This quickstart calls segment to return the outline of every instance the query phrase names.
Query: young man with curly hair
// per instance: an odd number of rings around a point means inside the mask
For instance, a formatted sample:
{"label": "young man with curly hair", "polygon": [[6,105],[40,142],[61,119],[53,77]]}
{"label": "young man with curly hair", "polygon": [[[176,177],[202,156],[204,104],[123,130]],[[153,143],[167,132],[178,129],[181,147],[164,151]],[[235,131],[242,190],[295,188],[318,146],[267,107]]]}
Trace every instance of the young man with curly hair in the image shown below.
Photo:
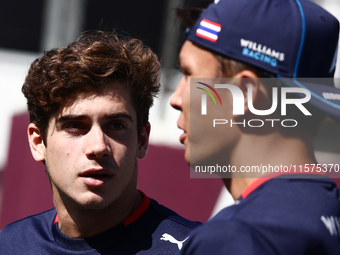
{"label": "young man with curly hair", "polygon": [[[182,19],[189,22],[186,37],[179,56],[179,63],[184,76],[170,100],[172,106],[181,112],[177,125],[183,132],[179,139],[185,146],[185,159],[193,167],[191,171],[195,176],[200,175],[200,169],[212,169],[219,174],[236,203],[224,209],[206,223],[194,230],[188,241],[183,245],[182,254],[340,254],[340,194],[334,182],[326,176],[334,173],[330,165],[317,163],[314,153],[313,142],[320,124],[326,114],[340,121],[340,91],[334,87],[333,81],[338,45],[339,21],[319,6],[308,0],[217,0],[199,15],[197,21],[186,14],[189,10],[180,10]],[[256,170],[248,173],[247,169]]]}
{"label": "young man with curly hair", "polygon": [[181,242],[187,238],[190,231],[198,224],[187,220],[149,198],[141,191],[137,190],[137,160],[145,157],[147,153],[150,129],[148,118],[149,110],[159,89],[159,74],[160,64],[155,54],[139,40],[119,37],[113,33],[99,31],[83,34],[79,39],[66,47],[49,50],[33,62],[22,89],[27,101],[30,118],[28,129],[29,144],[34,159],[45,164],[52,191],[55,208],[37,215],[29,217],[11,224],[4,228],[0,234],[0,254],[173,254],[181,248]]}

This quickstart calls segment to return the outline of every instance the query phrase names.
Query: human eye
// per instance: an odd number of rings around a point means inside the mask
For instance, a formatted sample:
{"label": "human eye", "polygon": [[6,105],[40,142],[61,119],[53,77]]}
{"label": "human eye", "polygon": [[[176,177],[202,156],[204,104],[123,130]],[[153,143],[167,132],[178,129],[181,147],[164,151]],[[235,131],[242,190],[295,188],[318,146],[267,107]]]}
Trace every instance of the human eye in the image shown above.
{"label": "human eye", "polygon": [[126,125],[123,122],[119,121],[114,121],[110,122],[107,126],[107,129],[113,131],[118,131],[126,129]]}
{"label": "human eye", "polygon": [[180,73],[184,75],[188,74],[187,73],[187,71],[183,68],[182,67],[180,63],[177,63],[176,66],[176,70]]}
{"label": "human eye", "polygon": [[178,71],[185,76],[190,76],[190,72],[187,70],[180,67],[178,67]]}
{"label": "human eye", "polygon": [[74,121],[70,122],[68,122],[63,125],[63,130],[67,132],[68,133],[74,134],[78,134],[85,133],[86,131],[86,127],[83,123]]}
{"label": "human eye", "polygon": [[177,67],[178,72],[182,73],[181,74],[185,75],[188,73],[184,70],[179,66],[180,67]]}
{"label": "human eye", "polygon": [[176,68],[179,73],[183,74],[183,72],[182,68],[178,65],[177,67],[176,65]]}

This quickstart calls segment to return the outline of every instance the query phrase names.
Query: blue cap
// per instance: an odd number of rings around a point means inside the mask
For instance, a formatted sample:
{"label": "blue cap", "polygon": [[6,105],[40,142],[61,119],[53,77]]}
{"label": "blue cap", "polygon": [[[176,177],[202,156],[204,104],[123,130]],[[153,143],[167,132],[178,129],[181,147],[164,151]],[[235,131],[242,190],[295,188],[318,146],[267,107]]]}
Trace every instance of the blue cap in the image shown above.
{"label": "blue cap", "polygon": [[339,29],[339,23],[337,19],[318,5],[308,0],[221,0],[216,3],[210,5],[201,15],[195,25],[190,28],[187,34],[187,39],[209,50],[238,61],[252,65],[274,74],[279,78],[294,78],[282,80],[288,86],[300,87],[309,89],[312,95],[311,104],[333,117],[340,118],[340,91],[333,86],[298,81],[297,78],[332,78],[335,71],[337,56]]}

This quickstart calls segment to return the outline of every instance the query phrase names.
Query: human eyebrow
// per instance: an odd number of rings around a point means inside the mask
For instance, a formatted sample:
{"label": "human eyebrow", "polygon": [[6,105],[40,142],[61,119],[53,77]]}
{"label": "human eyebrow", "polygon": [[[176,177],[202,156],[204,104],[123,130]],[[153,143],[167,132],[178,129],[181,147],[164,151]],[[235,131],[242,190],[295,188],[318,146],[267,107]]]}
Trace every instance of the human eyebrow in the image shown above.
{"label": "human eyebrow", "polygon": [[[71,115],[66,115],[58,117],[55,122],[57,127],[61,127],[65,122],[79,121],[83,121],[91,118],[87,115],[75,115],[69,114]],[[120,113],[107,114],[102,117],[103,120],[111,121],[112,120],[125,119],[132,123],[134,123],[133,118],[128,114],[124,112],[118,112]]]}
{"label": "human eyebrow", "polygon": [[109,114],[104,116],[105,119],[112,120],[119,119],[124,118],[122,119],[127,119],[132,123],[134,122],[132,117],[130,117],[132,116],[126,113],[115,113],[113,114]]}
{"label": "human eyebrow", "polygon": [[56,124],[61,123],[72,120],[76,121],[79,120],[83,120],[89,117],[85,115],[63,115],[65,116],[58,117],[56,120]]}

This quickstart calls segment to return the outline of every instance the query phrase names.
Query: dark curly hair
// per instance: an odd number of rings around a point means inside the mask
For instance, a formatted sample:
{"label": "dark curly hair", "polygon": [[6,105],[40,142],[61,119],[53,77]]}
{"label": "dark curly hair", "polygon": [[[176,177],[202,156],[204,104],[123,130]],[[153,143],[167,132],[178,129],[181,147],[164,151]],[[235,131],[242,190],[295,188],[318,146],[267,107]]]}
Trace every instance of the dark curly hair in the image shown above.
{"label": "dark curly hair", "polygon": [[39,129],[45,142],[49,120],[52,114],[60,110],[60,106],[73,99],[75,95],[82,93],[90,93],[114,81],[120,82],[131,91],[132,101],[137,114],[137,122],[138,134],[140,134],[141,127],[147,125],[148,121],[149,110],[153,103],[153,99],[159,91],[160,87],[159,76],[160,64],[156,55],[138,39],[133,39],[119,36],[113,32],[99,31],[93,31],[82,34],[75,42],[71,43],[65,48],[58,48],[47,51],[39,58],[32,63],[22,89],[22,91],[27,99],[27,104],[31,122],[35,123]]}

